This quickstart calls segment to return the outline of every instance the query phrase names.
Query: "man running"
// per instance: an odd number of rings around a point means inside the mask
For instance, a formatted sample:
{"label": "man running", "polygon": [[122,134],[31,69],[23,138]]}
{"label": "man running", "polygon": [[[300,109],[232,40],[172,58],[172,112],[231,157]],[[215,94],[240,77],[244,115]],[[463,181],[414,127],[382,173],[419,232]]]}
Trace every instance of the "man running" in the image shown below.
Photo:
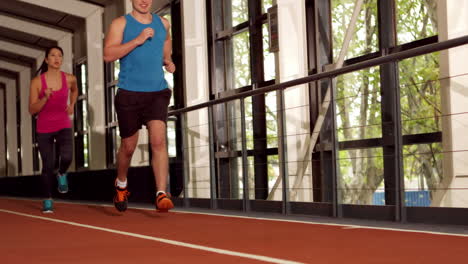
{"label": "man running", "polygon": [[166,145],[166,132],[167,110],[171,93],[164,78],[163,65],[167,71],[171,73],[175,72],[175,66],[171,59],[172,43],[169,32],[170,25],[167,20],[150,12],[153,0],[132,0],[133,11],[128,14],[113,20],[105,40],[104,55],[104,60],[110,63],[120,58],[119,88],[115,98],[115,107],[119,124],[121,143],[118,153],[117,162],[117,177],[115,183],[116,193],[114,199],[114,205],[118,211],[126,211],[129,192],[127,188],[127,174],[131,159],[137,145],[140,128],[144,125],[148,127],[152,154],[151,163],[156,183],[156,209],[160,211],[167,211],[173,207],[173,203],[165,192],[167,186],[168,166],[168,155]]}

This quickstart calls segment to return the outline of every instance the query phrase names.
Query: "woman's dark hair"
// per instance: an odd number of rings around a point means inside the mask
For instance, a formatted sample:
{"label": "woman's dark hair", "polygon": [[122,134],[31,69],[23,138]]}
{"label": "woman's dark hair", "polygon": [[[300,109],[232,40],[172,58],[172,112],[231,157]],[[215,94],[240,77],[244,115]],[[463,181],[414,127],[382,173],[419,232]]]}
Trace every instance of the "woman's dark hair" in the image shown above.
{"label": "woman's dark hair", "polygon": [[53,48],[54,49],[58,49],[62,54],[63,57],[63,49],[61,47],[57,46],[50,46],[46,51],[45,57],[43,62],[39,69],[37,70],[36,75],[41,74],[42,74],[48,71],[48,64],[46,63],[46,59]]}

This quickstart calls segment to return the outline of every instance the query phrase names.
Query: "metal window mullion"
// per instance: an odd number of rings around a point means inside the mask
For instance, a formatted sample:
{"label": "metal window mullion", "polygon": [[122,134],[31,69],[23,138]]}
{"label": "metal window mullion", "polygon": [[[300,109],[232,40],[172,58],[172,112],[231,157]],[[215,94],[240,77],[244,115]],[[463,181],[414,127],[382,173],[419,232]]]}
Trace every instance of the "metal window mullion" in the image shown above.
{"label": "metal window mullion", "polygon": [[[189,207],[188,191],[187,189],[189,178],[189,155],[188,155],[184,158],[183,163],[183,206],[185,207]],[[182,131],[182,133],[181,146],[184,152],[184,153],[188,153],[188,138],[187,140],[188,132],[186,118],[187,113],[182,113],[180,116]]]}
{"label": "metal window mullion", "polygon": [[215,131],[214,121],[213,106],[209,106],[208,109],[208,116],[209,120],[208,124],[209,134],[209,155],[210,177],[210,196],[211,208],[213,209],[217,209],[218,205],[217,206],[217,201],[218,195],[217,197],[216,178],[216,170],[215,165],[216,167],[215,150],[215,141],[214,139]]}
{"label": "metal window mullion", "polygon": [[282,213],[286,215],[290,213],[289,192],[289,179],[287,161],[287,153],[286,130],[285,110],[284,103],[284,89],[277,90],[277,106],[278,112],[277,116],[278,122],[278,145],[279,167],[279,176],[282,180]]}
{"label": "metal window mullion", "polygon": [[[401,116],[400,93],[398,69],[398,62],[393,61],[380,66],[380,77],[382,94],[381,103],[382,132],[384,165],[385,205],[393,205],[395,208],[394,220],[398,221],[405,221],[406,217],[404,207],[404,178],[402,156],[402,146],[403,144],[401,126]],[[384,54],[389,54],[390,50],[397,45],[395,1],[378,0],[379,35],[380,51]]]}
{"label": "metal window mullion", "polygon": [[17,98],[16,103],[16,109],[17,115],[16,113],[17,119],[17,126],[16,124],[17,130],[17,171],[19,175],[22,174],[22,150],[21,129],[21,124],[22,120],[21,115],[21,91],[20,86],[19,75],[16,80],[17,94],[16,93]]}
{"label": "metal window mullion", "polygon": [[329,87],[330,95],[330,106],[332,119],[331,122],[331,129],[332,137],[331,135],[332,147],[331,155],[332,159],[332,165],[331,169],[332,175],[332,182],[333,212],[333,216],[340,218],[343,216],[341,201],[342,201],[342,193],[340,181],[340,175],[339,170],[340,166],[338,157],[339,149],[339,145],[337,129],[337,114],[335,97],[336,93],[336,78],[332,79],[331,78],[329,83],[331,87]]}
{"label": "metal window mullion", "polygon": [[240,98],[241,118],[241,129],[242,151],[242,169],[243,191],[243,210],[248,212],[249,210],[250,212],[249,191],[249,183],[248,178],[249,174],[248,170],[249,166],[248,162],[247,143],[246,133],[245,110],[245,102],[244,98]]}

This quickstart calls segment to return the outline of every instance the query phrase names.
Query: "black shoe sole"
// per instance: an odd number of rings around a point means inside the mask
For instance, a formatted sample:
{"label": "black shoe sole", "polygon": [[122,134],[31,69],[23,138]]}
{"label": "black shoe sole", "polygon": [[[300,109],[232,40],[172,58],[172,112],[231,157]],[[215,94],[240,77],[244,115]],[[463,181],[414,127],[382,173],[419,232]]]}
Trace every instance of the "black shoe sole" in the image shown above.
{"label": "black shoe sole", "polygon": [[123,202],[114,202],[114,205],[116,209],[120,212],[123,212],[127,210],[127,202],[125,201]]}

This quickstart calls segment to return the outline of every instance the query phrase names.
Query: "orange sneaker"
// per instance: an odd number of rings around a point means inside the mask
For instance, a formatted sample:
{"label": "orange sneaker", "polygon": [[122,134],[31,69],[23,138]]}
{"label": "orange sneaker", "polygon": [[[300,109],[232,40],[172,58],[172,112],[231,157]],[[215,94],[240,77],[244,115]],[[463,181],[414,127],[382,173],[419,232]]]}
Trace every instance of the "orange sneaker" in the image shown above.
{"label": "orange sneaker", "polygon": [[127,207],[128,199],[129,194],[130,196],[130,192],[126,189],[128,188],[123,188],[123,189],[116,186],[116,193],[114,197],[114,205],[117,210],[121,212],[122,212],[126,211]]}
{"label": "orange sneaker", "polygon": [[170,194],[168,197],[168,195],[164,193],[160,193],[156,198],[156,209],[161,212],[168,212],[168,210],[172,209],[174,206],[170,198]]}

